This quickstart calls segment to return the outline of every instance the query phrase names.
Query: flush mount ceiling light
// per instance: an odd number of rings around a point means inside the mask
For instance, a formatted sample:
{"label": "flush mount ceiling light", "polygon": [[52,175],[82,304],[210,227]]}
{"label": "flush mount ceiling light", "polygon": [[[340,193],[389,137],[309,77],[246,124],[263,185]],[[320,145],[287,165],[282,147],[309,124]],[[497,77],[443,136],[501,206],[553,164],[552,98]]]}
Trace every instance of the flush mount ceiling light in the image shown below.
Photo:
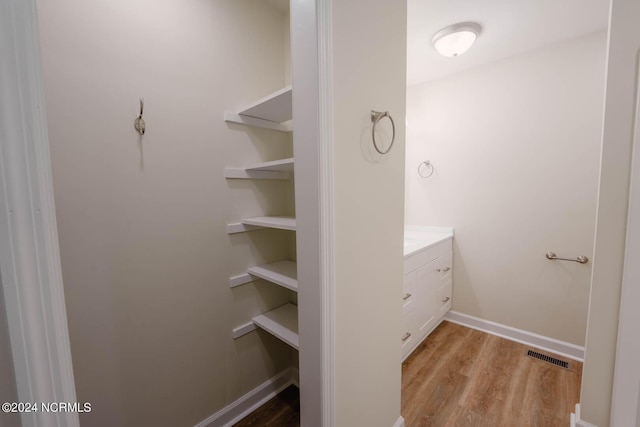
{"label": "flush mount ceiling light", "polygon": [[481,31],[481,26],[473,22],[465,22],[448,26],[436,33],[430,42],[433,46],[441,55],[449,57],[455,57],[467,51],[473,44]]}

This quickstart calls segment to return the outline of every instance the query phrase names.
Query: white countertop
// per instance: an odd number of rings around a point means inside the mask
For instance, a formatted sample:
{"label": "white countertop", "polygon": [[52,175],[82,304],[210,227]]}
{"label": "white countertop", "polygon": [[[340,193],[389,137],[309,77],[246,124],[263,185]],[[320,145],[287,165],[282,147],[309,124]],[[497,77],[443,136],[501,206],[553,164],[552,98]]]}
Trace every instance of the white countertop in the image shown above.
{"label": "white countertop", "polygon": [[405,225],[404,238],[404,257],[408,256],[430,247],[444,240],[453,238],[453,228],[449,227],[437,227],[410,225]]}

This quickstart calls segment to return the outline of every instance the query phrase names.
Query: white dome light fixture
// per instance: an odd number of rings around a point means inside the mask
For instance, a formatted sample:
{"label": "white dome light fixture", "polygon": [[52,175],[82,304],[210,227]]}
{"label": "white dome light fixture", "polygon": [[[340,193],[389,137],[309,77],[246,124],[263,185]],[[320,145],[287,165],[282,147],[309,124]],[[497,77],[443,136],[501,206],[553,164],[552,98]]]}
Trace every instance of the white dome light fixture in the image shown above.
{"label": "white dome light fixture", "polygon": [[435,34],[431,41],[432,46],[442,55],[448,57],[455,57],[467,51],[474,43],[481,31],[481,26],[473,22],[465,22],[461,23],[455,24],[446,27]]}

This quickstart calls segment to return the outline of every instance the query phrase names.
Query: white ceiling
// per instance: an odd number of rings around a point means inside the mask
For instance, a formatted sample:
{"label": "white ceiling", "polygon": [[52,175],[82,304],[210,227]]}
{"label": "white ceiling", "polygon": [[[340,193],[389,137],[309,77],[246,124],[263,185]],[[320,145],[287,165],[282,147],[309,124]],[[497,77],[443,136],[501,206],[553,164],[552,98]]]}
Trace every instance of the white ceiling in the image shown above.
{"label": "white ceiling", "polygon": [[[408,0],[407,86],[427,81],[547,45],[606,29],[608,21],[609,0]],[[472,48],[459,57],[447,58],[440,55],[431,47],[430,40],[437,31],[449,25],[467,21],[478,22],[482,27],[482,32]]]}

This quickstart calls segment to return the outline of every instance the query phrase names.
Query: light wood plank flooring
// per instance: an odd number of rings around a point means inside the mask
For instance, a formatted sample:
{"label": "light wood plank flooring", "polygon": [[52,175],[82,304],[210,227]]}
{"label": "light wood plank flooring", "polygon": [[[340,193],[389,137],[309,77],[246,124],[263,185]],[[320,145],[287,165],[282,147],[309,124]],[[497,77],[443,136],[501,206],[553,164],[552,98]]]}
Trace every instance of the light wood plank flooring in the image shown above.
{"label": "light wood plank flooring", "polygon": [[[402,365],[402,401],[401,412],[408,427],[568,427],[569,416],[578,402],[582,367],[581,363],[569,360],[569,370],[525,355],[530,347],[448,322],[442,322]],[[236,425],[242,427],[255,426],[296,427],[300,426],[298,389],[291,386],[278,396],[265,404]]]}
{"label": "light wood plank flooring", "polygon": [[525,355],[531,347],[444,321],[414,352],[402,365],[402,414],[408,427],[436,426],[525,427],[568,426],[570,414],[579,400],[582,364],[569,360],[569,370]]}

